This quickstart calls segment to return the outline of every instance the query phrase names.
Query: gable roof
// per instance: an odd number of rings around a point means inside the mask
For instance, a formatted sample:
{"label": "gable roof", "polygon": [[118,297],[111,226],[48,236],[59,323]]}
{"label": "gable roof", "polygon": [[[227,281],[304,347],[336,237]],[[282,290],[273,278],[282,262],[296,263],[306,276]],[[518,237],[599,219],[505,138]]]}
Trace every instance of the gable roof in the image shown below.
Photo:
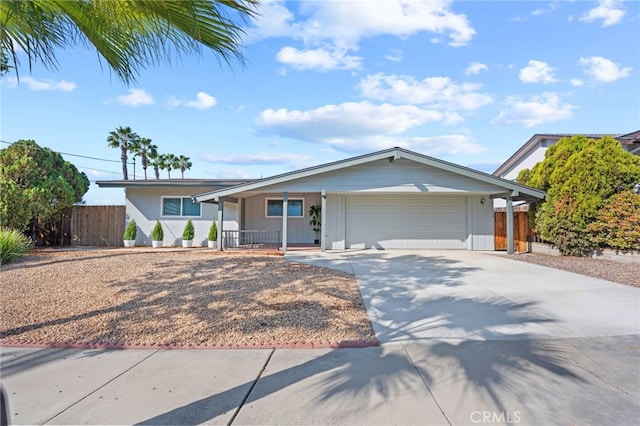
{"label": "gable roof", "polygon": [[529,201],[544,198],[545,192],[482,172],[398,147],[380,151],[294,171],[281,174],[227,188],[194,195],[197,200],[203,202],[217,202],[221,197],[232,196],[241,192],[258,190],[271,185],[284,183],[303,178],[385,159],[392,161],[400,159],[405,159],[491,184],[513,193],[515,199],[525,200]]}

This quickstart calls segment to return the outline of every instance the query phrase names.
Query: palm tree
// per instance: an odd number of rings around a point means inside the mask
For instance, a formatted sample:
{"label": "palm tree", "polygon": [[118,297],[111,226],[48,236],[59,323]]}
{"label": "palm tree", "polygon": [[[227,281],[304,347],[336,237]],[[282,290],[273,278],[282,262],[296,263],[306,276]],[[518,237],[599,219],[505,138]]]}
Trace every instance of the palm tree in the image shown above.
{"label": "palm tree", "polygon": [[129,151],[135,153],[134,158],[134,180],[135,178],[135,157],[139,155],[141,159],[141,163],[144,173],[144,179],[147,180],[147,170],[149,162],[149,154],[152,147],[157,151],[157,146],[151,144],[151,139],[147,138],[138,138],[130,148]]}
{"label": "palm tree", "polygon": [[133,180],[137,179],[136,178],[136,157],[141,154],[140,153],[140,142],[141,138],[136,134],[134,134],[135,136],[128,144],[128,151],[133,154],[132,158],[133,162]]}
{"label": "palm tree", "polygon": [[118,127],[115,131],[111,131],[107,139],[108,145],[109,147],[121,149],[121,157],[123,176],[123,180],[128,180],[127,161],[127,154],[130,144],[139,138],[138,135],[133,132],[130,127]]}
{"label": "palm tree", "polygon": [[183,156],[185,155],[180,155],[177,159],[177,165],[181,172],[181,176],[183,180],[184,178],[184,170],[188,170],[192,167],[192,163],[189,160],[191,159],[188,157]]}
{"label": "palm tree", "polygon": [[156,180],[160,179],[160,177],[159,173],[161,161],[161,157],[158,152],[157,148],[159,148],[155,145],[151,145],[149,148],[147,155],[149,159],[150,164],[153,166]]}
{"label": "palm tree", "polygon": [[162,154],[160,157],[160,169],[166,169],[168,173],[168,178],[171,179],[170,174],[171,170],[179,168],[178,158],[173,154]]}
{"label": "palm tree", "polygon": [[[246,21],[256,16],[259,5],[258,0],[196,0],[162,1],[135,0],[123,1],[71,0],[57,1],[45,0],[1,0],[0,5],[0,56],[8,62],[1,67],[4,72],[13,67],[17,77],[19,64],[17,53],[22,51],[27,56],[29,71],[34,62],[41,62],[47,69],[58,69],[58,52],[71,50],[77,44],[94,46],[100,59],[105,61],[110,69],[126,84],[132,84],[141,70],[181,56],[191,54],[202,55],[204,49],[210,51],[218,58],[230,64],[232,58],[243,62],[240,41],[243,31],[240,21]],[[230,15],[239,16],[239,20],[230,19]]]}

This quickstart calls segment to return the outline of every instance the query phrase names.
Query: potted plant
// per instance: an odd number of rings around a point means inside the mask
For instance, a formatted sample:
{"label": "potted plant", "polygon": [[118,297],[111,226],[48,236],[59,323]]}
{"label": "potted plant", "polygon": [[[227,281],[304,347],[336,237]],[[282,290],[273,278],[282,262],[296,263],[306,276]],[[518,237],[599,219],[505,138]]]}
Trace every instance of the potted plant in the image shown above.
{"label": "potted plant", "polygon": [[137,225],[135,219],[132,219],[127,225],[123,237],[125,247],[135,247],[135,242],[137,235]]}
{"label": "potted plant", "polygon": [[193,243],[194,233],[194,227],[192,222],[190,218],[186,223],[182,236],[182,246],[185,247],[192,247]]}
{"label": "potted plant", "polygon": [[214,248],[216,247],[217,239],[218,235],[217,222],[214,220],[211,225],[208,235],[208,247],[210,248]]}
{"label": "potted plant", "polygon": [[320,222],[321,212],[321,205],[312,205],[309,209],[308,213],[310,217],[309,223],[311,226],[315,234],[314,244],[319,244],[320,242],[321,220]]}
{"label": "potted plant", "polygon": [[159,248],[163,246],[164,232],[161,224],[158,219],[157,221],[156,219],[156,223],[151,233],[152,243],[153,248]]}

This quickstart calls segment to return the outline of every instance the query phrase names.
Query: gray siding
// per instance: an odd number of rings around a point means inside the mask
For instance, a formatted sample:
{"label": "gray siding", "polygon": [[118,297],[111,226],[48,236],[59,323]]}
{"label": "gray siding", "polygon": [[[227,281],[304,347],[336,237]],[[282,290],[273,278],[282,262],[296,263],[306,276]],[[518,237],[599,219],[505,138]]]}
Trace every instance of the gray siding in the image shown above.
{"label": "gray siding", "polygon": [[346,246],[345,222],[346,218],[345,213],[345,196],[337,194],[327,194],[326,207],[327,210],[326,215],[326,226],[323,226],[323,232],[325,232],[325,249],[345,250]]}
{"label": "gray siding", "polygon": [[[469,249],[477,251],[492,251],[495,249],[494,228],[494,213],[492,200],[486,195],[475,195],[468,197],[467,201],[470,244]],[[480,202],[484,198],[484,205]]]}
{"label": "gray siding", "polygon": [[504,189],[464,176],[404,159],[392,163],[387,160],[382,160],[324,173],[280,184],[275,184],[261,190],[275,193],[284,191],[297,192],[319,192],[324,189],[329,193],[368,192],[405,193],[427,192],[438,193],[462,193],[466,192],[485,193],[495,193],[504,192]]}
{"label": "gray siding", "polygon": [[[162,216],[162,197],[187,197],[203,191],[201,187],[176,187],[174,188],[127,188],[125,201],[127,220],[135,219],[139,229],[136,241],[136,245],[151,245],[151,232],[155,224],[156,219],[160,220],[164,231],[164,246],[182,245],[181,237],[188,218],[184,217],[170,217]],[[194,246],[206,246],[208,233],[211,223],[217,216],[217,204],[201,203],[201,217],[191,217],[195,229]],[[238,206],[225,202],[225,229],[238,229]]]}
{"label": "gray siding", "polygon": [[[259,230],[282,231],[282,218],[266,217],[266,200],[269,198],[282,199],[282,193],[268,193],[246,198],[244,202],[244,213],[243,217],[244,225],[244,230]],[[311,244],[314,242],[315,235],[309,223],[308,209],[312,205],[321,204],[320,194],[299,193],[289,192],[288,199],[303,199],[303,217],[289,217],[288,222],[287,243]]]}

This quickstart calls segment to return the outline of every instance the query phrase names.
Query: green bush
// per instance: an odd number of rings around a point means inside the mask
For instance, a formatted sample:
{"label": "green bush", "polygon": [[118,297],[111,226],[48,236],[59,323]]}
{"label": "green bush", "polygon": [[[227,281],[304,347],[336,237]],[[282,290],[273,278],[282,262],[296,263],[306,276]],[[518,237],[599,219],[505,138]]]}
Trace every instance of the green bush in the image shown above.
{"label": "green bush", "polygon": [[209,230],[208,236],[208,240],[211,241],[217,241],[218,232],[217,223],[216,221],[213,221]]}
{"label": "green bush", "polygon": [[186,241],[195,239],[194,238],[194,227],[192,222],[190,218],[186,224],[182,235],[182,239]]}
{"label": "green bush", "polygon": [[610,247],[614,249],[625,250],[640,250],[640,194],[636,194],[631,191],[624,191],[611,197],[600,211],[598,217],[597,221],[589,225],[588,229],[591,233],[592,242],[595,246],[602,247]]}
{"label": "green bush", "polygon": [[22,257],[33,247],[33,243],[28,237],[17,231],[9,229],[2,229],[0,232],[0,265],[8,263],[18,258]]}
{"label": "green bush", "polygon": [[164,238],[164,234],[163,229],[161,224],[158,219],[152,231],[151,236],[153,241],[162,241]]}
{"label": "green bush", "polygon": [[135,240],[137,236],[137,225],[134,219],[132,219],[128,224],[125,230],[123,238],[125,240]]}

